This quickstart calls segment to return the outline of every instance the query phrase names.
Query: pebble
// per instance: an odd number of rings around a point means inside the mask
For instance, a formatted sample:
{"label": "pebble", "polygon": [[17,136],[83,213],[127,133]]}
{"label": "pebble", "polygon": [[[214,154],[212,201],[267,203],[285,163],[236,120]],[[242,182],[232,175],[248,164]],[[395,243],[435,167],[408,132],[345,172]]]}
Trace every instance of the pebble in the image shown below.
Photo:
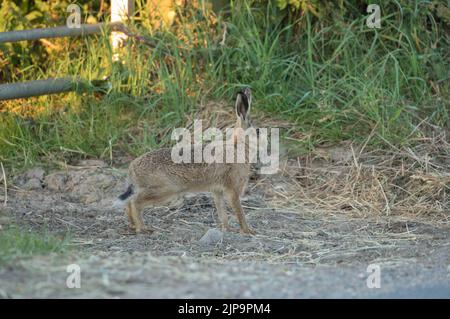
{"label": "pebble", "polygon": [[42,183],[40,179],[34,178],[29,179],[22,187],[25,190],[31,190],[42,189]]}
{"label": "pebble", "polygon": [[202,237],[199,241],[200,244],[205,245],[211,245],[216,244],[222,241],[223,239],[223,234],[220,230],[213,228],[211,229],[209,229]]}
{"label": "pebble", "polygon": [[26,178],[28,179],[32,179],[43,180],[45,172],[42,168],[38,167],[36,167],[29,170],[25,173]]}
{"label": "pebble", "polygon": [[47,187],[49,190],[58,191],[63,191],[66,186],[66,185],[68,178],[65,174],[56,172],[45,177],[45,183]]}
{"label": "pebble", "polygon": [[0,225],[6,225],[12,222],[12,219],[10,217],[4,216],[0,216]]}

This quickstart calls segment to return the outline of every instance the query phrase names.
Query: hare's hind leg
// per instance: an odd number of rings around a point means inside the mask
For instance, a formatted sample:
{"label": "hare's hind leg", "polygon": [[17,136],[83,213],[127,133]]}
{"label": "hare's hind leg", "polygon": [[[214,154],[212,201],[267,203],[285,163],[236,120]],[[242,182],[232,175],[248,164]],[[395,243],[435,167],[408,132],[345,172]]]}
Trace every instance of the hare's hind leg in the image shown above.
{"label": "hare's hind leg", "polygon": [[142,207],[138,206],[137,204],[137,200],[139,197],[139,195],[129,201],[127,207],[127,214],[129,218],[131,226],[136,232],[137,233],[146,232],[150,233],[153,231],[152,228],[148,227],[145,226],[141,213]]}
{"label": "hare's hind leg", "polygon": [[221,224],[222,231],[230,231],[230,228],[228,222],[228,217],[227,212],[225,208],[223,193],[222,191],[214,191],[212,194]]}
{"label": "hare's hind leg", "polygon": [[128,217],[128,218],[130,225],[131,228],[134,229],[136,228],[133,214],[132,210],[131,201],[129,201],[126,205],[125,210]]}
{"label": "hare's hind leg", "polygon": [[238,193],[234,190],[230,190],[227,195],[228,195],[229,202],[237,217],[238,221],[240,225],[241,232],[247,234],[252,234],[252,235],[256,234],[256,232],[248,226],[245,217],[240,201],[240,197]]}
{"label": "hare's hind leg", "polygon": [[131,209],[136,231],[137,233],[145,231],[150,233],[153,232],[153,228],[149,226],[145,226],[142,217],[142,211],[145,207],[158,204],[162,204],[167,202],[171,199],[177,195],[171,192],[167,192],[159,193],[152,191],[150,192],[142,192],[137,194],[131,201]]}

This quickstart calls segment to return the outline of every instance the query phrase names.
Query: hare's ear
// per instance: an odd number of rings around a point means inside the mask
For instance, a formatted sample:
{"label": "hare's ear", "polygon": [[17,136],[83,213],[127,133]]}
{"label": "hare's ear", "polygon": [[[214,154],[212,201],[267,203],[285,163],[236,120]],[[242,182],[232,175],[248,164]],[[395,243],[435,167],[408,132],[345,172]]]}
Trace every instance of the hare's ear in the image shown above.
{"label": "hare's ear", "polygon": [[243,92],[247,99],[248,107],[247,114],[249,114],[251,109],[252,103],[252,92],[250,88],[248,87],[246,88],[245,88]]}
{"label": "hare's ear", "polygon": [[236,114],[238,118],[243,118],[241,119],[246,120],[250,109],[250,106],[249,101],[246,95],[242,92],[238,92],[237,94],[235,106]]}

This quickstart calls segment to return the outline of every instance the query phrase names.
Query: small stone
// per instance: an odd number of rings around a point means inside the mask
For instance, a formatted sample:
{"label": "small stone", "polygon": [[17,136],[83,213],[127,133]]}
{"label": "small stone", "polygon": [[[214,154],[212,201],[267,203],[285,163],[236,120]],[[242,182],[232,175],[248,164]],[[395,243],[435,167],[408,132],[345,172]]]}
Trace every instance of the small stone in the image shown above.
{"label": "small stone", "polygon": [[38,167],[36,167],[29,170],[25,173],[25,177],[28,179],[32,179],[43,180],[45,172],[42,168]]}
{"label": "small stone", "polygon": [[6,225],[10,223],[11,223],[11,218],[4,216],[0,216],[0,225]]}
{"label": "small stone", "polygon": [[43,169],[39,167],[37,167],[29,170],[24,173],[19,175],[14,178],[13,179],[13,183],[22,188],[26,190],[34,189],[38,188],[42,188],[42,180],[44,179],[44,175],[45,173]]}
{"label": "small stone", "polygon": [[200,244],[205,245],[211,245],[216,244],[222,241],[223,239],[223,233],[219,230],[214,228],[208,230],[199,241]]}
{"label": "small stone", "polygon": [[32,178],[25,182],[25,184],[21,187],[25,190],[33,190],[42,189],[42,184],[41,180],[36,178]]}
{"label": "small stone", "polygon": [[45,179],[45,184],[49,190],[60,191],[64,190],[65,189],[68,178],[66,174],[59,172],[60,173],[55,173],[48,175]]}
{"label": "small stone", "polygon": [[92,194],[86,194],[88,195],[84,196],[83,201],[85,204],[91,204],[99,201],[99,195],[95,193],[90,193]]}

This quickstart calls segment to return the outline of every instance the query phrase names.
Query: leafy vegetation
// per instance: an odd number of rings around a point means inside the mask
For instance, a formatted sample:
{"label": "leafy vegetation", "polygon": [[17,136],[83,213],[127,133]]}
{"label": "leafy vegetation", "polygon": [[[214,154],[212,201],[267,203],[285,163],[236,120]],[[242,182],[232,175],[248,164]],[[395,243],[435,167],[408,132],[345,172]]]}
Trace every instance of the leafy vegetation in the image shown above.
{"label": "leafy vegetation", "polygon": [[[371,135],[369,146],[380,147],[386,142],[397,145],[407,145],[435,129],[444,129],[448,122],[449,94],[449,19],[448,8],[442,1],[379,1],[382,19],[380,30],[366,27],[367,1],[232,1],[218,14],[194,1],[177,8],[175,20],[170,27],[155,27],[148,16],[147,2],[137,0],[136,5],[136,19],[129,29],[145,38],[147,42],[131,37],[122,54],[122,63],[114,63],[107,35],[0,45],[0,82],[12,82],[69,75],[82,78],[90,89],[76,93],[0,102],[0,161],[15,167],[33,165],[37,161],[69,160],[82,157],[99,157],[109,160],[120,154],[139,155],[145,150],[169,143],[171,128],[183,126],[205,100],[231,101],[234,91],[244,85],[250,85],[255,93],[255,108],[272,118],[292,123],[283,133],[295,138],[299,151],[308,152],[317,145],[351,139],[362,143]],[[42,1],[21,1],[22,7],[15,1],[2,1],[0,12],[0,29],[5,30],[64,24],[66,1],[58,1],[51,5]],[[98,1],[81,1],[85,19],[105,21],[107,9]],[[100,91],[90,83],[108,76],[110,89]]]}

